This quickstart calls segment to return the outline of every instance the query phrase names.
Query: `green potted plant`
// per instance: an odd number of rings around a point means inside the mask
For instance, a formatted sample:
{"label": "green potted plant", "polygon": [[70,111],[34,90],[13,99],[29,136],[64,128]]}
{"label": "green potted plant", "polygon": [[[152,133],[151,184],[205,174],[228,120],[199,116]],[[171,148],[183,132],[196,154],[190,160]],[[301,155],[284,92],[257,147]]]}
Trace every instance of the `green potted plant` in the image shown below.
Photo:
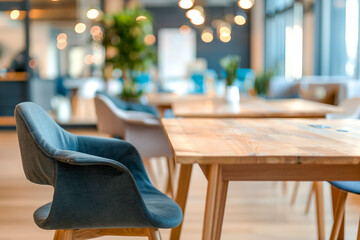
{"label": "green potted plant", "polygon": [[267,95],[270,82],[270,81],[274,74],[273,71],[267,71],[255,77],[254,88],[257,95],[263,97]]}
{"label": "green potted plant", "polygon": [[105,15],[102,20],[102,23],[104,32],[102,44],[105,48],[106,54],[105,68],[116,69],[121,69],[122,73],[123,89],[120,97],[126,100],[135,101],[139,99],[142,94],[142,90],[137,88],[135,81],[135,75],[139,72],[145,72],[151,65],[156,57],[156,52],[152,44],[154,43],[155,39],[152,28],[152,19],[148,11],[137,7],[133,8],[126,8],[122,11],[114,14]]}
{"label": "green potted plant", "polygon": [[220,60],[220,64],[225,71],[226,73],[226,83],[225,100],[230,103],[239,103],[240,99],[240,95],[238,87],[234,85],[234,84],[236,77],[236,71],[239,66],[240,62],[240,56],[234,55],[228,55]]}

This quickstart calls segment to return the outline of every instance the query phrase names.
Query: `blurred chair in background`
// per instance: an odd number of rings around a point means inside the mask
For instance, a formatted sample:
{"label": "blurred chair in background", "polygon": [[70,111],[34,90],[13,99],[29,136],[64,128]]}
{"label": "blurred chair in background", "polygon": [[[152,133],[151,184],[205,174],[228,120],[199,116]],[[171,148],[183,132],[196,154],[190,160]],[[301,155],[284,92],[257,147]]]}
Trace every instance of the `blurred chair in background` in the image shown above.
{"label": "blurred chair in background", "polygon": [[166,192],[173,196],[174,192],[173,186],[174,186],[175,165],[168,141],[161,126],[156,109],[151,106],[133,103],[128,103],[117,98],[110,96],[105,93],[98,93],[95,98],[95,105],[97,117],[97,126],[99,131],[105,133],[109,134],[114,137],[119,137],[133,144],[138,150],[144,161],[144,163],[148,170],[149,174],[153,181],[158,180],[154,174],[149,161],[150,158],[167,157],[168,178],[166,188]]}
{"label": "blurred chair in background", "polygon": [[207,62],[204,58],[199,58],[194,61],[190,63],[189,64],[187,68],[187,74],[190,79],[193,86],[191,91],[189,92],[192,93],[199,94],[203,94],[208,90],[204,89],[206,88],[205,84],[205,76],[207,69]]}
{"label": "blurred chair in background", "polygon": [[204,92],[204,78],[203,74],[197,73],[191,75],[191,79],[194,85],[194,89],[193,93],[198,94],[204,94],[205,90]]}
{"label": "blurred chair in background", "polygon": [[15,113],[17,130],[23,166],[26,177],[33,183],[50,185],[54,187],[53,201],[37,209],[34,214],[34,221],[41,229],[56,230],[54,240],[89,239],[105,235],[134,236],[147,236],[150,240],[161,239],[158,228],[172,228],[178,226],[182,220],[181,208],[173,201],[156,189],[150,182],[138,151],[130,144],[122,140],[84,136],[77,136],[66,131],[54,122],[43,109],[33,103],[22,103],[16,106]]}
{"label": "blurred chair in background", "polygon": [[346,111],[343,113],[330,113],[326,115],[326,118],[329,119],[359,119],[360,117],[360,97],[355,97],[357,98],[353,98],[347,99],[340,103],[339,106],[343,108]]}
{"label": "blurred chair in background", "polygon": [[255,76],[255,72],[251,69],[247,68],[239,68],[236,70],[237,84],[239,88],[241,94],[247,94],[250,89],[253,89],[256,75]]}

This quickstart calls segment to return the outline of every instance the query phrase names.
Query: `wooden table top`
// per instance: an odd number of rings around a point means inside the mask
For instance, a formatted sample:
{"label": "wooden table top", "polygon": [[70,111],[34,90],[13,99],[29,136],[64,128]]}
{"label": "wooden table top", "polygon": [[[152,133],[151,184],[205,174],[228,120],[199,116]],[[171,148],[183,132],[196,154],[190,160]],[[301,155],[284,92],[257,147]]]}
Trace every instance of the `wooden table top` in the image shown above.
{"label": "wooden table top", "polygon": [[199,94],[180,95],[175,93],[151,93],[153,94],[148,94],[146,95],[148,103],[149,104],[158,107],[164,107],[171,108],[172,104],[176,103],[177,102],[187,102],[200,101],[216,99],[216,97],[214,96]]}
{"label": "wooden table top", "polygon": [[336,113],[345,111],[341,108],[336,106],[319,103],[301,99],[290,99],[268,100],[252,97],[254,98],[243,98],[240,100],[240,104],[235,105],[227,103],[221,99],[213,99],[193,101],[184,101],[174,102],[172,105],[173,112],[176,117],[207,118],[285,118],[294,118],[298,117],[303,118],[324,118],[327,113]]}
{"label": "wooden table top", "polygon": [[195,163],[206,164],[220,163],[225,164],[360,164],[360,120],[336,120],[314,119],[161,119],[162,123],[171,145],[177,162],[183,164],[191,164]]}

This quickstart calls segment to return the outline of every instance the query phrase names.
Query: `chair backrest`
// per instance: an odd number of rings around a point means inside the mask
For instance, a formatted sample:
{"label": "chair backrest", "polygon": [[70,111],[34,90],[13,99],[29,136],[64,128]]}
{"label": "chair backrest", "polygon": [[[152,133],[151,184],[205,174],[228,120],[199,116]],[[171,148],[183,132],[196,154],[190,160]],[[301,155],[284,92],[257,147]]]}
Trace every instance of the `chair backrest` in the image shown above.
{"label": "chair backrest", "polygon": [[326,118],[329,119],[359,119],[360,117],[360,98],[350,98],[345,100],[339,105],[339,106],[343,108],[346,111],[343,113],[330,113],[326,115]]}
{"label": "chair backrest", "polygon": [[126,112],[120,108],[116,107],[118,106],[106,96],[101,94],[97,94],[94,100],[97,119],[97,127],[99,131],[105,133],[125,139],[125,132],[126,122],[125,124],[126,116]]}
{"label": "chair backrest", "polygon": [[246,68],[240,68],[236,69],[236,76],[239,81],[244,81],[248,78],[255,79],[255,73],[252,69]]}
{"label": "chair backrest", "polygon": [[60,150],[76,150],[77,146],[77,140],[76,136],[63,130],[59,125],[55,123],[45,111],[39,106],[33,103],[27,102],[16,105],[15,110],[16,126],[24,171],[27,178],[34,183],[54,185],[55,177],[55,162],[53,158]]}
{"label": "chair backrest", "polygon": [[357,112],[360,107],[360,97],[356,97],[354,98],[350,98],[345,100],[338,105],[342,107],[349,113],[353,113]]}
{"label": "chair backrest", "polygon": [[125,110],[136,111],[148,113],[158,117],[158,113],[156,109],[153,107],[149,105],[139,104],[141,103],[127,102],[122,100],[116,97],[114,97],[105,92],[97,92],[97,96],[103,96],[113,103],[118,109]]}

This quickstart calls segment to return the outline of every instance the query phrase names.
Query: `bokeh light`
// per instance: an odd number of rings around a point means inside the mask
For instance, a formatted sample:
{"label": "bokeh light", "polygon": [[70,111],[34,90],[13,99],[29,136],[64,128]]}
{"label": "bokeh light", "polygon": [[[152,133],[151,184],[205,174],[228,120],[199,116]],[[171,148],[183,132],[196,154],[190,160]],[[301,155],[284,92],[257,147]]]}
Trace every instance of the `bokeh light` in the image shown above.
{"label": "bokeh light", "polygon": [[89,65],[93,63],[94,62],[94,58],[93,55],[89,54],[85,56],[84,59],[84,63],[87,65]]}
{"label": "bokeh light", "polygon": [[143,21],[147,20],[147,17],[145,16],[141,16],[143,15],[139,16],[136,18],[136,21]]}
{"label": "bokeh light", "polygon": [[155,44],[156,40],[156,38],[153,34],[149,34],[145,36],[144,41],[146,45],[151,45]]}
{"label": "bokeh light", "polygon": [[214,38],[213,35],[212,31],[206,29],[206,30],[203,31],[201,35],[202,42],[203,40],[205,43],[209,43],[213,41]]}
{"label": "bokeh light", "polygon": [[62,50],[66,48],[67,46],[67,41],[62,41],[64,42],[57,42],[57,48],[60,50]]}
{"label": "bokeh light", "polygon": [[219,37],[222,42],[226,43],[231,41],[231,35],[226,35],[220,34],[220,36]]}
{"label": "bokeh light", "polygon": [[182,25],[179,30],[180,30],[181,35],[182,34],[186,34],[184,35],[190,34],[191,30],[191,28],[187,25]]}
{"label": "bokeh light", "polygon": [[99,10],[95,9],[89,9],[87,12],[87,17],[90,19],[96,19],[99,15]]}
{"label": "bokeh light", "polygon": [[253,8],[254,0],[239,0],[238,4],[239,6],[240,7],[244,9],[250,9],[252,6]]}
{"label": "bokeh light", "polygon": [[190,22],[195,25],[200,25],[204,23],[205,22],[205,18],[203,16],[199,15],[200,16],[196,16],[190,19]]}
{"label": "bokeh light", "polygon": [[18,10],[12,10],[10,13],[10,18],[13,20],[17,20],[20,16],[20,11]]}
{"label": "bokeh light", "polygon": [[194,2],[193,0],[180,0],[178,3],[179,6],[183,9],[190,9],[192,6],[193,8]]}
{"label": "bokeh light", "polygon": [[245,17],[241,15],[238,15],[234,17],[234,22],[238,25],[244,25],[246,23],[246,19]]}
{"label": "bokeh light", "polygon": [[76,33],[81,33],[85,32],[86,28],[86,25],[83,23],[79,23],[75,25],[75,29],[74,27]]}

